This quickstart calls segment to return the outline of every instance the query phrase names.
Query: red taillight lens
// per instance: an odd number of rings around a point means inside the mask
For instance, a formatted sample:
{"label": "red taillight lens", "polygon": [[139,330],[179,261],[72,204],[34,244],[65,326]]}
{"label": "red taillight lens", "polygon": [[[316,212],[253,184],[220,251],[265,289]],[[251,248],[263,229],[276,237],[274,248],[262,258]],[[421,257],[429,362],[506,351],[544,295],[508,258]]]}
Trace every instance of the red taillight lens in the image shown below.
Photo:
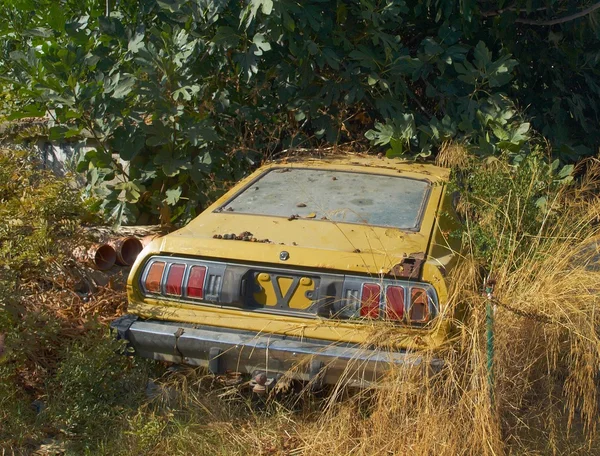
{"label": "red taillight lens", "polygon": [[402,320],[404,315],[404,288],[397,286],[388,286],[386,289],[386,315],[387,319],[394,320]]}
{"label": "red taillight lens", "polygon": [[378,318],[379,314],[380,290],[380,285],[376,284],[371,284],[367,283],[362,286],[361,308],[360,313],[361,317],[372,318]]}
{"label": "red taillight lens", "polygon": [[165,268],[165,263],[156,261],[152,264],[148,272],[145,282],[145,287],[148,292],[155,293],[160,293],[160,289],[163,272]]}
{"label": "red taillight lens", "polygon": [[428,320],[429,316],[428,298],[426,290],[421,288],[411,288],[411,295],[410,320],[414,322],[425,322]]}
{"label": "red taillight lens", "polygon": [[168,271],[165,290],[166,294],[175,295],[181,296],[182,292],[182,282],[186,267],[184,264],[172,264]]}
{"label": "red taillight lens", "polygon": [[204,282],[206,274],[206,267],[202,266],[193,266],[190,271],[189,277],[187,285],[187,296],[190,297],[202,299],[203,297],[203,290]]}

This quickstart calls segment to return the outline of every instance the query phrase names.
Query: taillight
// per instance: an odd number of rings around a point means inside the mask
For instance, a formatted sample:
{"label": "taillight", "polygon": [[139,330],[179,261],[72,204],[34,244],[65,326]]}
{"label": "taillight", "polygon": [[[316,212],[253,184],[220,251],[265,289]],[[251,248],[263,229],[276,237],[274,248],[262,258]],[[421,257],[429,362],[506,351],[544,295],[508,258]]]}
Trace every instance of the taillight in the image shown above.
{"label": "taillight", "polygon": [[164,269],[165,269],[165,263],[157,261],[151,265],[146,278],[145,283],[145,287],[148,292],[155,293],[160,293],[161,282]]}
{"label": "taillight", "polygon": [[181,296],[182,292],[182,284],[185,271],[186,267],[184,264],[173,264],[169,267],[167,275],[165,290],[166,294]]}
{"label": "taillight", "polygon": [[410,319],[413,322],[422,323],[427,321],[429,317],[428,300],[428,296],[426,290],[422,288],[411,288],[411,304],[409,313]]}
{"label": "taillight", "polygon": [[359,317],[361,304],[360,297],[360,288],[347,288],[344,292],[342,300],[332,300],[331,307],[325,315],[331,318],[342,319],[351,319]]}
{"label": "taillight", "polygon": [[404,288],[399,286],[393,286],[391,285],[386,287],[386,315],[387,319],[394,320],[402,320],[404,315]]}
{"label": "taillight", "polygon": [[206,267],[202,266],[192,266],[187,284],[187,296],[189,297],[201,299],[203,298],[203,292],[204,282],[206,274]]}
{"label": "taillight", "polygon": [[378,318],[379,314],[380,292],[381,289],[379,284],[364,283],[362,287],[361,307],[360,313],[361,317],[372,318]]}
{"label": "taillight", "polygon": [[431,285],[426,283],[414,284],[408,281],[381,279],[378,283],[368,279],[363,279],[356,277],[345,277],[342,293],[343,299],[337,303],[333,303],[329,314],[331,318],[346,319],[360,318],[365,319],[373,319],[420,324],[428,323],[436,314],[436,304],[435,291]]}
{"label": "taillight", "polygon": [[160,257],[150,261],[147,265],[141,279],[143,291],[148,294],[161,294],[173,298],[187,298],[197,300],[204,300],[212,302],[219,302],[221,298],[221,292],[226,269],[226,264],[211,262],[199,262],[182,258],[168,258]]}

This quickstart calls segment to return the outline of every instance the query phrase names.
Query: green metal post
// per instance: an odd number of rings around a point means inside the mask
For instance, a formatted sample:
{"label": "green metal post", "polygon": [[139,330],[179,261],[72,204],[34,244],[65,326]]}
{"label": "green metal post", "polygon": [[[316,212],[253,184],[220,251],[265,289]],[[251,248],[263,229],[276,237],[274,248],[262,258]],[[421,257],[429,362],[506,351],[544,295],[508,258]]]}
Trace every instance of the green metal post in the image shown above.
{"label": "green metal post", "polygon": [[486,328],[487,350],[487,378],[491,404],[494,405],[494,307],[492,301],[493,288],[489,287],[486,287],[486,291],[488,298],[486,306]]}

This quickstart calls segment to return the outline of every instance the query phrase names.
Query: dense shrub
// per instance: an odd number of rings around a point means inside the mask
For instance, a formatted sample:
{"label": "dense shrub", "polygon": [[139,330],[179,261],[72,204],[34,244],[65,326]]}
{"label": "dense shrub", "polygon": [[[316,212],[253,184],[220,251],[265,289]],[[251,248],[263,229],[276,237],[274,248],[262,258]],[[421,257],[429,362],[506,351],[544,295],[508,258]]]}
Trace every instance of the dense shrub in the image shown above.
{"label": "dense shrub", "polygon": [[56,241],[60,239],[67,239],[72,236],[84,216],[88,216],[91,206],[84,201],[80,191],[74,188],[69,179],[58,179],[50,172],[41,169],[35,159],[28,152],[20,151],[0,150],[0,239],[0,301],[5,305],[14,301],[20,293],[19,284],[31,278],[46,275],[51,282],[51,272],[63,253]]}
{"label": "dense shrub", "polygon": [[501,264],[507,259],[507,255],[516,256],[529,254],[531,244],[527,241],[539,236],[557,223],[563,215],[563,199],[566,189],[573,181],[573,166],[560,166],[558,159],[550,163],[547,157],[536,151],[515,163],[506,156],[488,158],[482,161],[472,157],[454,169],[453,186],[460,195],[458,209],[464,220],[463,232],[452,234],[458,236],[465,234],[466,247],[474,257],[489,264],[495,262]]}
{"label": "dense shrub", "polygon": [[89,185],[103,197],[105,209],[116,219],[136,220],[141,210],[166,223],[177,218],[189,219],[231,180],[235,180],[257,161],[289,149],[350,142],[353,148],[366,148],[368,142],[391,155],[429,156],[449,140],[465,143],[480,155],[528,152],[531,139],[544,135],[552,142],[556,156],[567,161],[594,152],[600,143],[599,121],[600,99],[598,36],[592,1],[574,2],[517,1],[512,3],[469,0],[414,1],[410,0],[293,2],[266,0],[158,0],[107,2],[53,1],[9,0],[0,13],[0,71],[4,113],[13,117],[50,113],[56,123],[50,130],[50,139],[90,136],[98,148],[80,157],[80,170],[87,172]]}
{"label": "dense shrub", "polygon": [[55,373],[48,386],[48,408],[44,413],[43,418],[54,426],[72,433],[87,442],[86,446],[91,444],[111,426],[121,427],[125,424],[121,419],[129,409],[137,408],[145,397],[144,393],[147,380],[147,372],[143,367],[144,361],[123,355],[124,348],[122,343],[103,335],[104,331],[97,333],[88,333],[85,338],[76,341],[65,349]]}

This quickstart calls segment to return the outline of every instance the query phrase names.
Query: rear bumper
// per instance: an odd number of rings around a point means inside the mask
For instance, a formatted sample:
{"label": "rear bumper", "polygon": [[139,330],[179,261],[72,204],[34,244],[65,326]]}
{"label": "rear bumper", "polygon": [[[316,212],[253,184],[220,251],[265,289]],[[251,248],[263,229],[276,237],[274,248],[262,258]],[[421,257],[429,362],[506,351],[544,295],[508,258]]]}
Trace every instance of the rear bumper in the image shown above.
{"label": "rear bumper", "polygon": [[368,349],[359,346],[275,335],[263,335],[250,332],[236,331],[213,327],[202,327],[182,323],[151,320],[138,320],[136,316],[126,315],[111,323],[111,328],[117,332],[117,337],[128,340],[139,356],[153,359],[208,367],[212,374],[222,374],[228,371],[248,373],[265,372],[270,378],[284,373],[296,379],[308,381],[313,380],[329,384],[339,382],[360,386],[375,381],[383,375],[394,365],[421,366],[436,369],[442,364],[437,360],[425,362],[419,354]]}

